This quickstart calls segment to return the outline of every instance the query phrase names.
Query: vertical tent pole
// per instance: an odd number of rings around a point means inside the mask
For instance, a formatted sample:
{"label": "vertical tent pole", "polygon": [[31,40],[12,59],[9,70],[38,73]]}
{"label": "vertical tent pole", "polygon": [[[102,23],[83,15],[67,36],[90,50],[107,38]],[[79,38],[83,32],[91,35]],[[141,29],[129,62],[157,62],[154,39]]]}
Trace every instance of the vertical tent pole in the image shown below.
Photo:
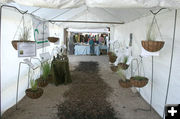
{"label": "vertical tent pole", "polygon": [[[1,28],[1,24],[2,20],[1,22],[2,18],[1,20],[2,12],[2,5],[0,8],[0,92],[1,90],[1,33],[2,35],[1,31],[2,33]],[[1,104],[1,94],[0,96],[0,106]],[[0,115],[1,113],[1,107],[0,109]]]}
{"label": "vertical tent pole", "polygon": [[[171,56],[170,65],[169,74],[167,86],[166,94],[164,106],[168,103],[167,102],[169,91],[170,83],[171,79],[170,81],[171,78],[172,66],[174,54],[174,48],[175,40],[176,32],[176,28],[177,14],[177,8],[175,11],[174,25],[173,38],[172,45]],[[163,114],[163,119],[164,119],[165,113],[165,109],[164,107]]]}
{"label": "vertical tent pole", "polygon": [[152,55],[152,71],[151,84],[151,90],[150,103],[150,112],[152,109],[152,105],[153,91],[153,83],[154,77],[153,79],[154,75],[154,57]]}

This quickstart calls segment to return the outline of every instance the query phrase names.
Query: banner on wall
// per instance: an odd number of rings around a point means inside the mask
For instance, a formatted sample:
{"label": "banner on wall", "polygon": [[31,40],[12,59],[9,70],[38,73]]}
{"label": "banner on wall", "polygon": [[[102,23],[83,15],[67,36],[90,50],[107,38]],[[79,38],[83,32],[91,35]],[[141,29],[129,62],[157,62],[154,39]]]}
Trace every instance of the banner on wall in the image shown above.
{"label": "banner on wall", "polygon": [[34,38],[36,42],[36,47],[37,49],[45,47],[50,45],[49,40],[48,42],[49,32],[49,23],[47,22],[42,21],[34,18],[32,18],[33,24]]}

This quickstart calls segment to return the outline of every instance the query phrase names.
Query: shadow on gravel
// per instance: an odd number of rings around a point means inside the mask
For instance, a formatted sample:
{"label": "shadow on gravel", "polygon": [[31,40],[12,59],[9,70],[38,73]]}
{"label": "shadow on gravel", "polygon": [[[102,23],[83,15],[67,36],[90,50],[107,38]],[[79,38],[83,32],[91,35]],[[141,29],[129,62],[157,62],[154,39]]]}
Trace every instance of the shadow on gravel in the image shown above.
{"label": "shadow on gravel", "polygon": [[97,62],[80,62],[79,66],[71,73],[72,79],[72,84],[69,90],[64,93],[65,100],[63,104],[58,105],[58,115],[59,119],[118,119],[115,117],[115,113],[113,109],[110,104],[106,100],[106,98],[112,90],[111,89],[100,77],[98,74],[98,70],[99,66]]}

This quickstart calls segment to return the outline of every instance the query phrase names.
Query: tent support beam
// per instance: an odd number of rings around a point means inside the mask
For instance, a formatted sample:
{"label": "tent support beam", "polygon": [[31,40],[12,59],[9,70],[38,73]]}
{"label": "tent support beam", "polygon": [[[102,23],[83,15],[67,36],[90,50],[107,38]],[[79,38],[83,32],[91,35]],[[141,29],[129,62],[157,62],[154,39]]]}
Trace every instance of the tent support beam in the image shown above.
{"label": "tent support beam", "polygon": [[124,24],[124,22],[108,22],[94,21],[76,21],[62,20],[47,20],[50,22],[65,22],[78,23],[94,23],[107,24]]}
{"label": "tent support beam", "polygon": [[64,12],[57,15],[51,18],[51,20],[56,18],[70,11],[72,9],[69,9],[65,11]]}
{"label": "tent support beam", "polygon": [[[171,63],[173,63],[174,53],[175,37],[176,35],[176,29],[177,15],[177,8],[175,11],[174,25],[173,38],[172,45],[171,56],[170,65],[169,74],[167,86],[166,94],[164,106],[166,106],[169,92],[169,89],[171,81],[172,67],[173,64]],[[164,119],[165,115],[165,109],[164,107],[163,114],[163,119]]]}

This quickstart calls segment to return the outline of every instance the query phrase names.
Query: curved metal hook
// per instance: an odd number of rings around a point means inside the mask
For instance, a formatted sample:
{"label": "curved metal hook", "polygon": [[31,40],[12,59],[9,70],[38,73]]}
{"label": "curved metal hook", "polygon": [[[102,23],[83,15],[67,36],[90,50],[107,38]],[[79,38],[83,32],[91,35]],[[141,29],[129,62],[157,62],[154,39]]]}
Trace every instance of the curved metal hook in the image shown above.
{"label": "curved metal hook", "polygon": [[16,9],[19,13],[24,14],[26,14],[28,11],[29,10],[25,11],[20,10],[16,7],[7,5],[2,5],[1,8],[6,7],[8,7]]}
{"label": "curved metal hook", "polygon": [[150,12],[154,15],[158,14],[161,10],[166,9],[167,8],[163,8],[159,9],[157,12],[153,12],[151,9]]}

